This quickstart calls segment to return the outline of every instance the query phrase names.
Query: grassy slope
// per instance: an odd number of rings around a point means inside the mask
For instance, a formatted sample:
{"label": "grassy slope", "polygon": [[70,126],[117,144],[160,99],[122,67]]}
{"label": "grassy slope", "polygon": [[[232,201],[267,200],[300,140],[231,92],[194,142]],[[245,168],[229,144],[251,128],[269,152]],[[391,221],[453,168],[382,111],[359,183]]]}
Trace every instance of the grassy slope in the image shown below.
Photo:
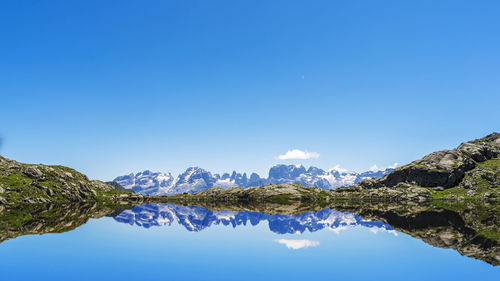
{"label": "grassy slope", "polygon": [[13,205],[27,203],[56,203],[86,201],[104,201],[123,196],[124,193],[115,189],[111,186],[100,181],[90,180],[84,175],[71,168],[55,165],[25,164],[10,160],[0,157],[0,203]]}
{"label": "grassy slope", "polygon": [[[433,191],[431,196],[435,199],[482,199],[487,197],[492,199],[496,198],[500,198],[500,187],[498,181],[488,181],[485,177],[485,175],[496,175],[492,178],[500,179],[500,159],[492,159],[478,163],[476,168],[466,173],[460,184],[454,187],[439,191]],[[465,183],[469,183],[470,185],[465,185]]]}

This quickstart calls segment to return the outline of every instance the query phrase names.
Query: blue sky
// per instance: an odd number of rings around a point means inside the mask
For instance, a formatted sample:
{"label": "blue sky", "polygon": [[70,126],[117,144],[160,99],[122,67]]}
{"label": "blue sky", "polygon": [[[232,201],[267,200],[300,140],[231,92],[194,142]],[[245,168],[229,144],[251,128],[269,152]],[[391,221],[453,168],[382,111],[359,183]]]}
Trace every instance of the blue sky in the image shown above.
{"label": "blue sky", "polygon": [[[374,164],[386,166],[396,162],[404,164],[435,150],[454,147],[463,141],[474,139],[499,130],[500,78],[500,39],[498,35],[500,6],[497,1],[354,1],[268,1],[3,1],[0,10],[0,81],[2,155],[24,162],[68,165],[95,178],[108,180],[125,173],[147,169],[177,173],[194,164],[216,173],[234,170],[266,174],[270,166],[279,163],[299,163],[328,169],[337,164],[349,170],[367,170]],[[282,161],[276,157],[294,149],[318,153],[319,158]]]}

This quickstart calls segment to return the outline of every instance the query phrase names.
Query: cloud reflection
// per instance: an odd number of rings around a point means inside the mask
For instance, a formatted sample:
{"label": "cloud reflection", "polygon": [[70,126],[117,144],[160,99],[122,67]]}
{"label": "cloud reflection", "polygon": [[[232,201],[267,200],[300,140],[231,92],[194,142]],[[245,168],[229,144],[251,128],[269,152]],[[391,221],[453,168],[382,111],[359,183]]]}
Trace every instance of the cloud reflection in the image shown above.
{"label": "cloud reflection", "polygon": [[276,239],[278,240],[274,240],[280,244],[284,244],[288,249],[298,250],[299,249],[310,247],[316,247],[320,245],[320,242],[318,241],[302,239],[298,240],[294,239]]}

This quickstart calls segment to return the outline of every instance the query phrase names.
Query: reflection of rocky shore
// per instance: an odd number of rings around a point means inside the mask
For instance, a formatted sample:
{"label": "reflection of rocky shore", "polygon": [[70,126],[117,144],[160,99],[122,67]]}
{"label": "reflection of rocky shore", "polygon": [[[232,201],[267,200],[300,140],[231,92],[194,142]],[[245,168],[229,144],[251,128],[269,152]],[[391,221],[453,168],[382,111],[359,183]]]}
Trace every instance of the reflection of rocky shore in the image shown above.
{"label": "reflection of rocky shore", "polygon": [[458,201],[436,200],[423,203],[358,200],[337,200],[321,206],[299,203],[282,205],[265,203],[261,204],[232,204],[228,202],[200,202],[206,208],[214,212],[218,212],[226,209],[236,212],[244,211],[249,212],[260,212],[274,214],[285,213],[293,216],[308,212],[319,213],[321,208],[328,208],[342,212],[353,213],[366,220],[377,221],[379,220],[389,225],[396,230],[410,235],[436,247],[455,249],[462,255],[482,260],[494,265],[500,265],[500,205],[479,201]]}
{"label": "reflection of rocky shore", "polygon": [[201,207],[166,204],[146,204],[132,208],[100,205],[95,203],[54,205],[27,205],[16,208],[6,208],[0,205],[0,242],[23,235],[66,232],[86,223],[91,218],[98,218],[104,216],[114,216],[116,221],[144,227],[167,225],[177,222],[190,231],[199,231],[207,227],[220,224],[234,227],[247,224],[256,225],[262,222],[268,223],[271,231],[278,233],[300,233],[307,230],[311,232],[326,228],[338,231],[344,226],[359,225],[377,230],[395,230],[406,233],[433,246],[457,250],[462,255],[482,260],[494,265],[500,265],[500,206],[481,202],[467,201],[463,202],[439,200],[425,203],[397,203],[366,201],[338,201],[320,209],[299,203],[286,205],[274,204],[250,205],[222,205],[214,204]]}
{"label": "reflection of rocky shore", "polygon": [[171,225],[174,221],[182,225],[189,231],[199,231],[211,226],[220,224],[234,227],[247,224],[256,225],[262,222],[267,222],[271,231],[281,234],[290,233],[301,233],[307,230],[313,232],[325,228],[336,230],[345,226],[349,226],[360,225],[365,227],[374,228],[385,230],[393,230],[390,226],[379,221],[368,221],[361,218],[356,214],[327,209],[316,212],[306,212],[294,215],[274,214],[269,214],[260,212],[244,211],[235,212],[227,210],[211,211],[203,207],[193,206],[183,206],[170,203],[171,204],[145,204],[125,211],[115,217],[116,221],[144,227],[148,228],[152,226]]}
{"label": "reflection of rocky shore", "polygon": [[6,240],[15,238],[22,235],[53,233],[60,233],[72,230],[79,226],[84,224],[91,218],[99,218],[108,215],[115,215],[116,211],[114,207],[105,206],[94,203],[76,203],[74,204],[50,205],[25,205],[14,208],[6,208],[0,205],[0,243]]}
{"label": "reflection of rocky shore", "polygon": [[436,247],[453,249],[465,256],[471,257],[485,261],[493,265],[500,265],[500,209],[498,205],[489,205],[486,203],[478,202],[434,201],[427,204],[394,204],[366,202],[361,203],[347,202],[336,204],[332,207],[338,210],[353,212],[366,219],[377,219],[389,224],[395,229],[422,240],[426,243]]}

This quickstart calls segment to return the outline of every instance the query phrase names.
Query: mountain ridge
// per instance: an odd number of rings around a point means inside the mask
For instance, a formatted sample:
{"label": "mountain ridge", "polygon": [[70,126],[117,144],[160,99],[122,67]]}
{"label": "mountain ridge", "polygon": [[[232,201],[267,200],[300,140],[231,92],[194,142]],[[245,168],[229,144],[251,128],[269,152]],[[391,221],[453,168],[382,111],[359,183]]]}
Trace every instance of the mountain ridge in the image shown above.
{"label": "mountain ridge", "polygon": [[171,173],[152,172],[149,170],[116,177],[113,181],[119,184],[125,188],[146,195],[172,195],[185,192],[190,193],[200,192],[212,187],[220,187],[224,189],[237,186],[240,187],[250,187],[261,186],[269,184],[299,184],[309,187],[319,187],[326,190],[334,189],[343,186],[347,186],[359,183],[363,179],[374,177],[381,177],[390,173],[394,168],[388,168],[376,171],[367,171],[360,173],[339,171],[334,169],[326,170],[311,166],[307,169],[302,165],[291,165],[279,164],[270,168],[267,178],[260,177],[257,173],[251,173],[249,177],[246,173],[239,173],[235,171],[231,173],[215,174],[198,167],[190,167],[184,172],[174,178]]}

